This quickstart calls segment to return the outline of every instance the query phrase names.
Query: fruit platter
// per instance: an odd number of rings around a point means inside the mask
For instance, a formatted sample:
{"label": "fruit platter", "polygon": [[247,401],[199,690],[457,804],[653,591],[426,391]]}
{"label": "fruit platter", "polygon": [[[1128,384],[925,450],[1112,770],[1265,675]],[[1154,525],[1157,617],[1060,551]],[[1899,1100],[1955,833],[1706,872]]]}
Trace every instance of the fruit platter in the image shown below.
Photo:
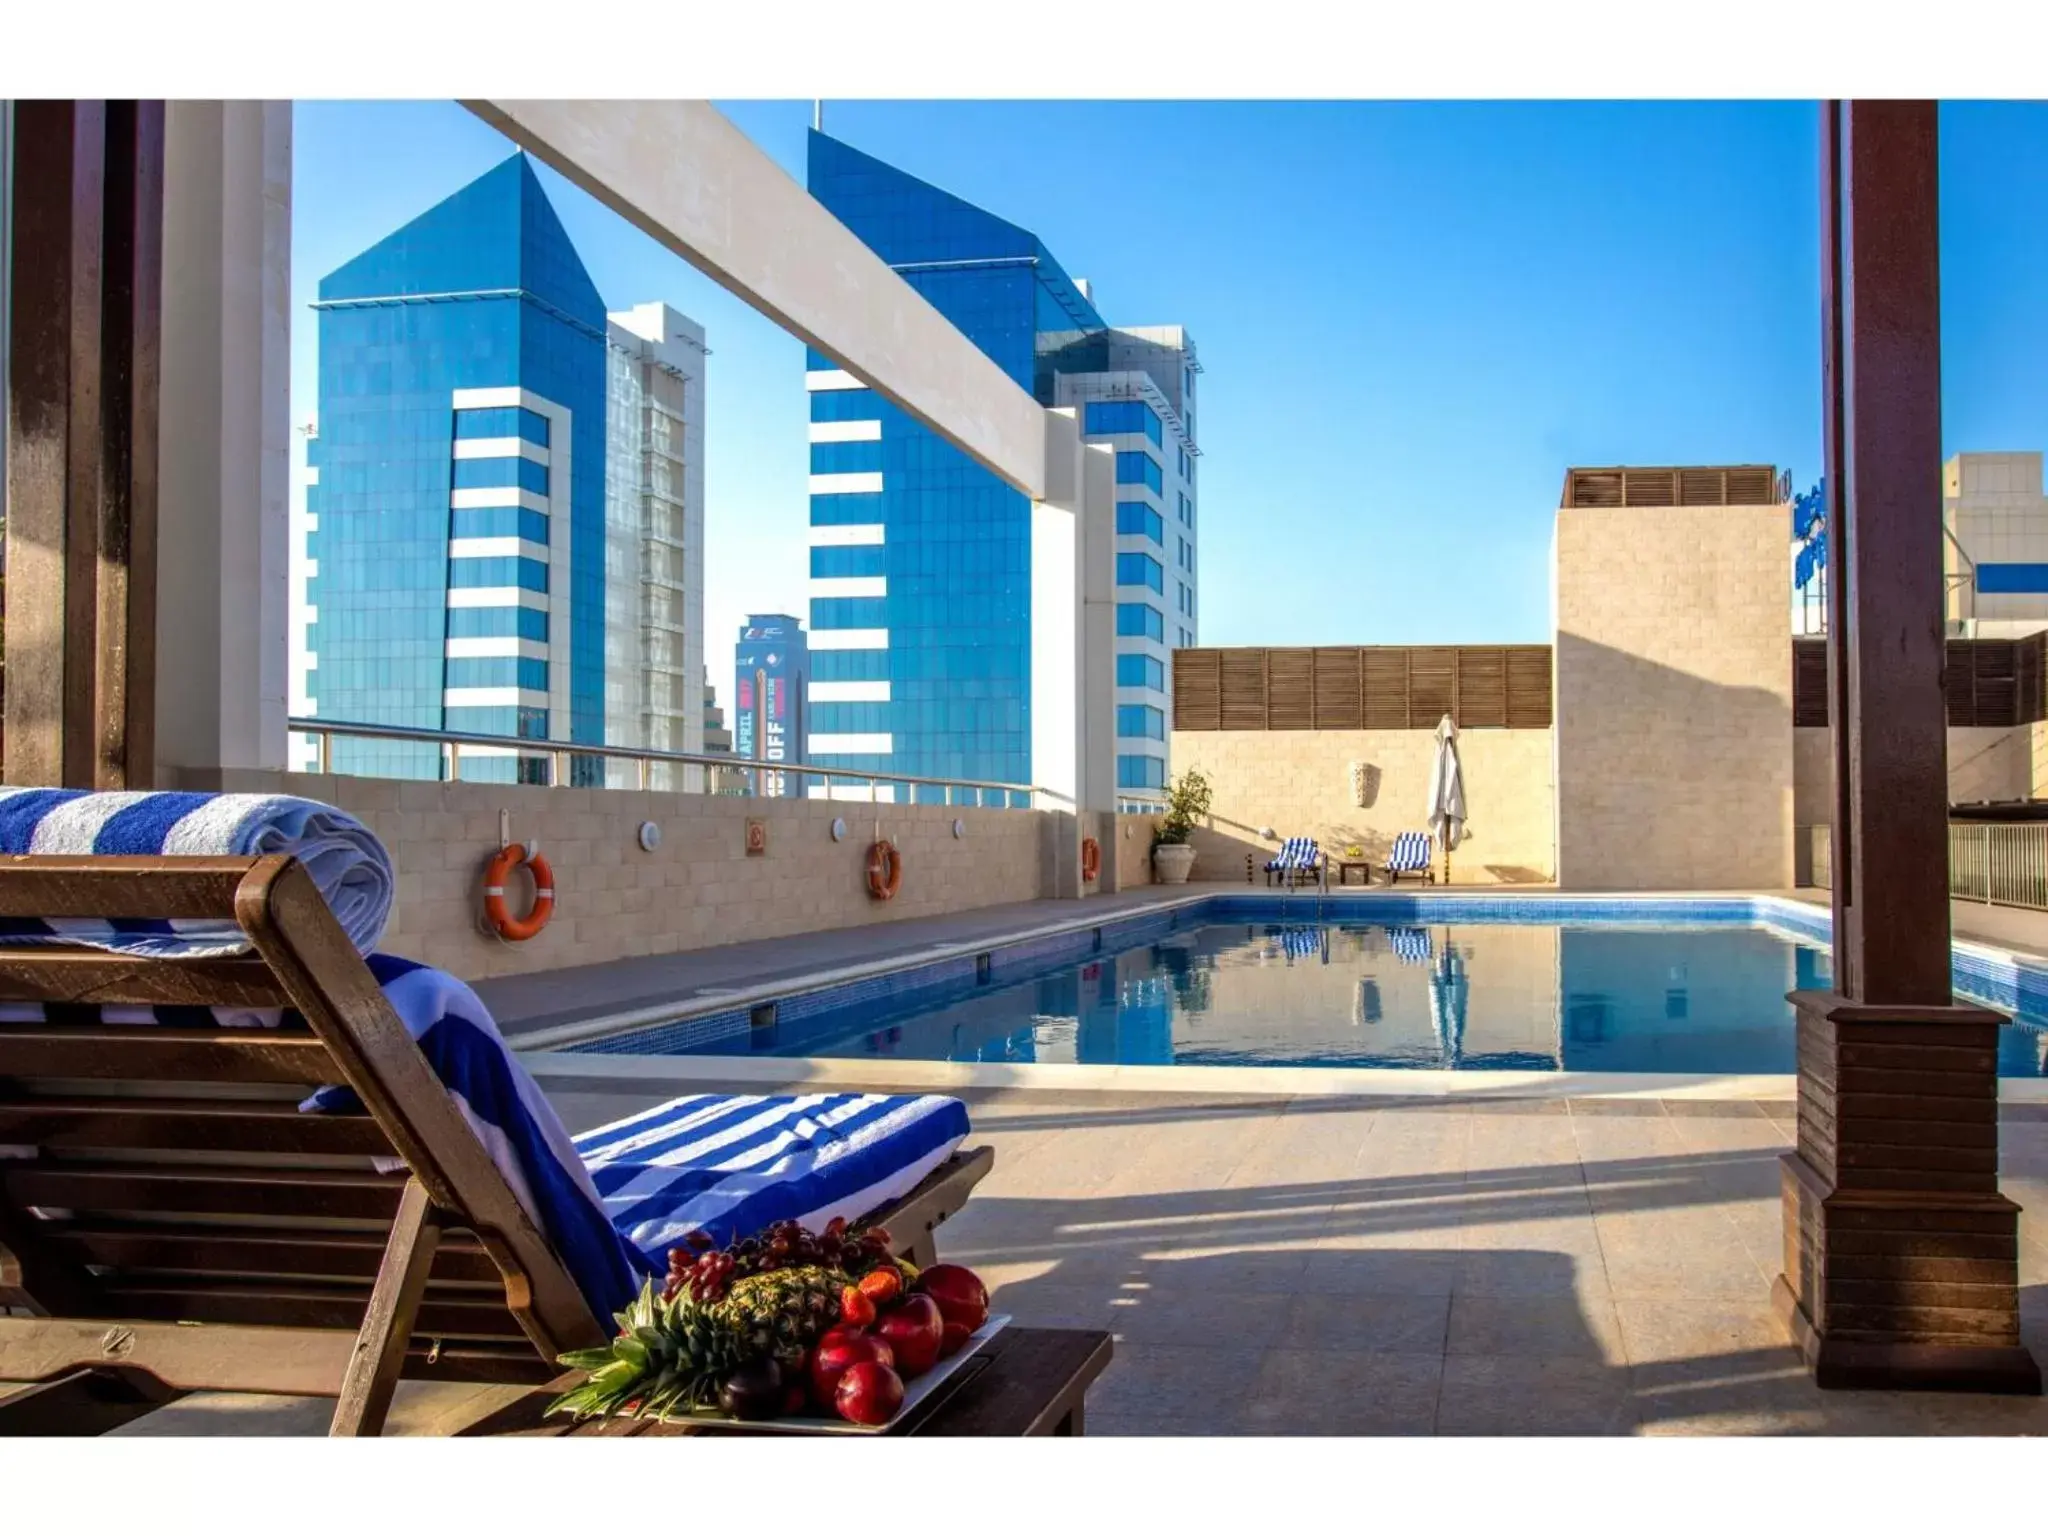
{"label": "fruit platter", "polygon": [[607,1345],[561,1356],[561,1364],[587,1373],[585,1380],[550,1403],[547,1413],[822,1433],[882,1433],[933,1392],[1009,1320],[990,1316],[987,1289],[969,1269],[942,1263],[921,1269],[892,1254],[889,1234],[880,1227],[853,1228],[836,1218],[818,1233],[787,1220],[721,1248],[702,1231],[670,1251],[666,1281],[649,1278],[628,1310],[614,1315],[619,1332]]}

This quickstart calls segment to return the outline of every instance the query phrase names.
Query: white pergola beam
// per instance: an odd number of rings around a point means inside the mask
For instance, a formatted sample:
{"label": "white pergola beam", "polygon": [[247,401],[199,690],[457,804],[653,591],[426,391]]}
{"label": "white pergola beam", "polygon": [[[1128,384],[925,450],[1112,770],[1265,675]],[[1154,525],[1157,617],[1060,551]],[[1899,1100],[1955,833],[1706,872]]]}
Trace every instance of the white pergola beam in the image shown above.
{"label": "white pergola beam", "polygon": [[1036,501],[1045,493],[1046,424],[1042,408],[716,109],[702,101],[467,101],[463,105],[542,161]]}

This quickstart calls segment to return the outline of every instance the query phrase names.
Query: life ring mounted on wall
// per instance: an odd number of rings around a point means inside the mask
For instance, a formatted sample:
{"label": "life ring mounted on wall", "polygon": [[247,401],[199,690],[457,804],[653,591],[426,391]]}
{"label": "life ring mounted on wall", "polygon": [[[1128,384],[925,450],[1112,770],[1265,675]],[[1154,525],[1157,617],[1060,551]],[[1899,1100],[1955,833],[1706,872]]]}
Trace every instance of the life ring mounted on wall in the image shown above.
{"label": "life ring mounted on wall", "polygon": [[884,839],[877,839],[868,850],[866,869],[867,887],[872,898],[879,901],[891,901],[900,888],[903,871],[902,856],[892,843]]}
{"label": "life ring mounted on wall", "polygon": [[[488,864],[485,874],[485,916],[490,929],[506,942],[523,942],[539,934],[550,920],[554,904],[554,880],[549,862],[537,850],[529,856],[523,844],[507,844]],[[505,883],[512,870],[523,862],[529,866],[535,886],[533,906],[525,918],[512,918],[505,900]]]}
{"label": "life ring mounted on wall", "polygon": [[1091,837],[1083,839],[1081,847],[1081,875],[1084,883],[1094,883],[1099,876],[1101,851],[1097,840]]}

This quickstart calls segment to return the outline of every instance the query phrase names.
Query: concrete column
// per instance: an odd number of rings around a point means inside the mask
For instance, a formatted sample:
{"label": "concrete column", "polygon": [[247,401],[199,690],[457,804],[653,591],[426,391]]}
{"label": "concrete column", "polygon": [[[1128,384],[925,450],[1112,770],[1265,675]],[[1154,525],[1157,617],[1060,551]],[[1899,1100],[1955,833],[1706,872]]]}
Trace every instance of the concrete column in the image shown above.
{"label": "concrete column", "polygon": [[183,102],[168,107],[166,159],[160,550],[158,577],[157,759],[160,783],[188,767],[283,768],[287,752],[289,555],[289,336],[292,107],[289,102]]}
{"label": "concrete column", "polygon": [[1045,893],[1068,898],[1083,895],[1079,871],[1079,833],[1075,815],[1082,796],[1083,600],[1084,458],[1076,411],[1065,408],[1045,413],[1045,499],[1033,502],[1031,556],[1031,704],[1032,782],[1047,792],[1039,809],[1063,813],[1045,817],[1049,842],[1044,851]]}
{"label": "concrete column", "polygon": [[1115,707],[1116,633],[1115,622],[1115,451],[1107,444],[1091,444],[1083,447],[1081,525],[1083,618],[1082,623],[1079,710],[1081,808],[1095,812],[1113,813],[1116,792]]}

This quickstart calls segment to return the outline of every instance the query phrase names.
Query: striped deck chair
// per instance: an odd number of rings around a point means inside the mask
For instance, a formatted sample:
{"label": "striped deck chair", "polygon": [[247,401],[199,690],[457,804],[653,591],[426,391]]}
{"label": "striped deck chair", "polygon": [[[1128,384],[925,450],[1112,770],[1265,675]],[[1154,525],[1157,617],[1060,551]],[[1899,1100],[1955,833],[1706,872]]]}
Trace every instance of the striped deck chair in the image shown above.
{"label": "striped deck chair", "polygon": [[1429,964],[1433,958],[1433,947],[1430,932],[1425,928],[1407,927],[1388,929],[1389,946],[1395,957],[1406,964]]}
{"label": "striped deck chair", "polygon": [[1402,874],[1413,874],[1433,884],[1435,879],[1432,861],[1432,839],[1427,832],[1405,832],[1397,835],[1386,859],[1385,871],[1391,884],[1397,883]]}
{"label": "striped deck chair", "polygon": [[1307,927],[1281,929],[1277,935],[1282,953],[1290,958],[1310,958],[1318,956],[1323,952],[1324,936],[1322,929]]}
{"label": "striped deck chair", "polygon": [[[569,1154],[592,1181],[589,1206],[569,1165],[553,1159],[559,1122],[467,988],[435,971],[357,949],[304,862],[276,853],[257,857],[45,855],[0,858],[0,1383],[0,1435],[102,1433],[190,1391],[231,1391],[336,1398],[333,1434],[379,1433],[400,1378],[566,1388],[556,1357],[608,1338],[609,1319],[676,1234],[701,1224],[721,1240],[744,1221],[874,1211],[915,1264],[936,1259],[933,1232],[992,1166],[990,1149],[955,1150],[968,1127],[945,1099],[836,1094],[685,1098],[578,1139]],[[251,953],[117,954],[106,936],[159,947],[233,936]],[[763,1156],[785,1133],[789,1155]]]}
{"label": "striped deck chair", "polygon": [[1268,885],[1272,885],[1277,877],[1283,887],[1314,880],[1320,876],[1323,861],[1315,838],[1295,837],[1286,840],[1276,857],[1265,865]]}

